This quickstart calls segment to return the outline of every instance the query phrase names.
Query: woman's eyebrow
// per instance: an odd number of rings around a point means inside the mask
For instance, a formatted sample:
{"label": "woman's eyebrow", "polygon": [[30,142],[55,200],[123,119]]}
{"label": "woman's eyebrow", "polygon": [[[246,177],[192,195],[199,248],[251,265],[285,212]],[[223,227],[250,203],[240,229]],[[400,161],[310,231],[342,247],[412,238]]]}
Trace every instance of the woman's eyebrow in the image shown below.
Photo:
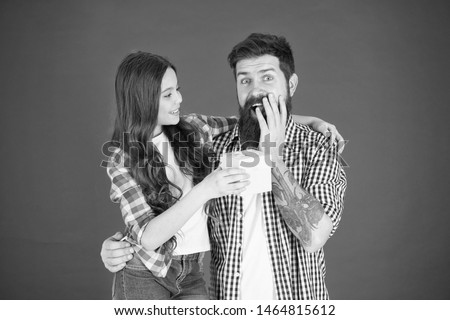
{"label": "woman's eyebrow", "polygon": [[161,92],[162,93],[167,92],[165,91],[169,91],[173,89],[173,87],[170,87],[166,89]]}

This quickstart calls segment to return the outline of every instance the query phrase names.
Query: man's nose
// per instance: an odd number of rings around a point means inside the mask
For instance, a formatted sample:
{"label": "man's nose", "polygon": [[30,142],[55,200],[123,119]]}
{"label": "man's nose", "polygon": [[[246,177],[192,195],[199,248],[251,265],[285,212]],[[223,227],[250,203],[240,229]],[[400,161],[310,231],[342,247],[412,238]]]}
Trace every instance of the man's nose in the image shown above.
{"label": "man's nose", "polygon": [[259,86],[254,86],[249,93],[249,96],[257,97],[262,96],[266,96],[268,94],[266,90],[265,90]]}

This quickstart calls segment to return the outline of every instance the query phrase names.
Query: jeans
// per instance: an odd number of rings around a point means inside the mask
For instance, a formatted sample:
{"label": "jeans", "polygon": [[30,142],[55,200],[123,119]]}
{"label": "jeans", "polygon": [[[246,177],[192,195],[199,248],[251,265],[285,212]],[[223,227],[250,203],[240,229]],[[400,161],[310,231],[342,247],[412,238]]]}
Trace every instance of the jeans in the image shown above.
{"label": "jeans", "polygon": [[165,278],[155,276],[150,272],[136,255],[127,264],[124,269],[114,274],[112,299],[117,300],[139,300],[143,299],[154,300],[207,300],[208,296],[201,266],[204,253],[195,253],[186,255],[174,256],[170,267]]}

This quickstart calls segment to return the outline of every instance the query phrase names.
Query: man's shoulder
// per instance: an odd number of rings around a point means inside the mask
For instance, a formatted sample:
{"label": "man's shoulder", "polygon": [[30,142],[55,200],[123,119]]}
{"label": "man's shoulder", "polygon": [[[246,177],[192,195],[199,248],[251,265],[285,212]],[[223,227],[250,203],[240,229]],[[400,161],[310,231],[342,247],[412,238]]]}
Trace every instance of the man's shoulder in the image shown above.
{"label": "man's shoulder", "polygon": [[323,134],[316,131],[310,128],[309,126],[297,123],[294,124],[287,133],[287,142],[294,147],[298,147],[302,150],[306,151],[308,148],[312,148],[316,149],[321,146],[325,145],[327,142],[327,138]]}

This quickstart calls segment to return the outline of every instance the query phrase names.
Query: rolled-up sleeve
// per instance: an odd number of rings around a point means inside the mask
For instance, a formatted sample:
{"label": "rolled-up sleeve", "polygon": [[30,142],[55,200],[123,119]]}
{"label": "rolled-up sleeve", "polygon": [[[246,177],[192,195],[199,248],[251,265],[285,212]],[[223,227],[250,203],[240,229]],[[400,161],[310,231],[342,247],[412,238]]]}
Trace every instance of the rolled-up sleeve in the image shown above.
{"label": "rolled-up sleeve", "polygon": [[140,246],[143,233],[149,221],[155,216],[154,212],[147,203],[140,187],[132,177],[128,170],[124,165],[121,151],[116,151],[109,161],[107,168],[107,173],[111,180],[110,198],[112,202],[119,203],[123,219],[127,227],[128,235]]}
{"label": "rolled-up sleeve", "polygon": [[304,188],[322,204],[325,212],[330,218],[333,224],[333,228],[329,236],[334,234],[340,222],[344,204],[345,191],[347,186],[346,175],[340,161],[340,156],[335,145],[329,146],[325,138],[321,137],[310,159],[307,172],[305,173],[304,184]]}
{"label": "rolled-up sleeve", "polygon": [[192,113],[183,117],[188,123],[193,123],[199,127],[204,133],[208,135],[210,141],[215,137],[220,135],[234,128],[238,121],[238,118],[234,116],[227,117],[215,116],[210,116]]}

